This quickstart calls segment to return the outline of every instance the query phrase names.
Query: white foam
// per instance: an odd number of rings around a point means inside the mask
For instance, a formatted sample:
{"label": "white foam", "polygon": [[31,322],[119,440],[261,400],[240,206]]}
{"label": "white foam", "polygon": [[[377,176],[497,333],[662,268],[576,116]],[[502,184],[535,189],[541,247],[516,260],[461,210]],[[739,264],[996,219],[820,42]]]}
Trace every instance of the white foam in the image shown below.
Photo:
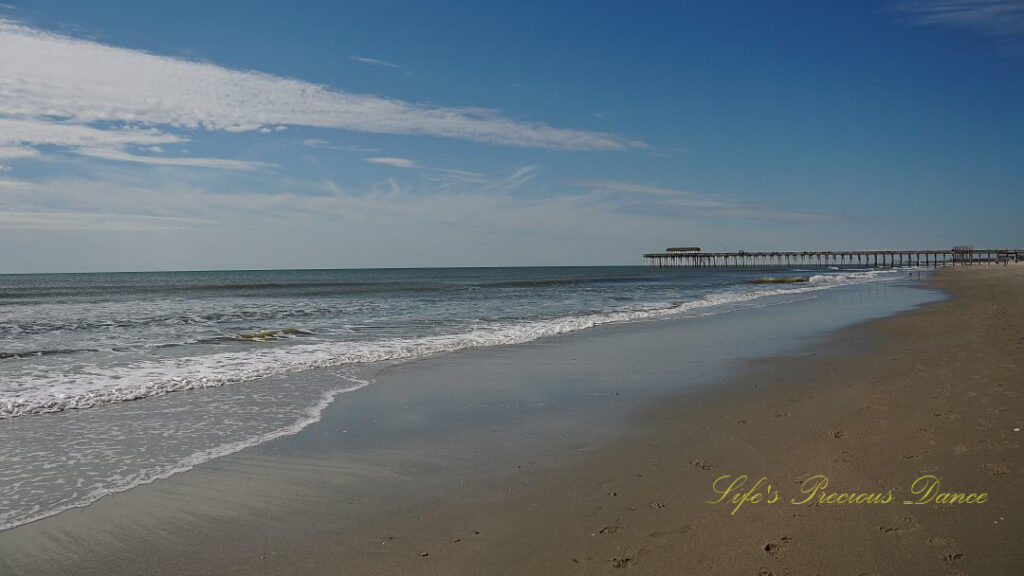
{"label": "white foam", "polygon": [[870,280],[878,277],[883,273],[879,271],[870,270],[859,272],[850,273],[824,274],[813,275],[809,277],[809,282],[814,283],[822,283],[847,284]]}
{"label": "white foam", "polygon": [[219,457],[228,455],[271,440],[295,434],[312,424],[320,421],[324,409],[340,394],[357,390],[368,385],[373,381],[343,375],[338,375],[354,384],[328,390],[322,394],[318,402],[306,409],[301,417],[291,424],[282,428],[196,452],[175,462],[144,471],[139,474],[111,478],[105,485],[57,506],[43,510],[39,505],[28,511],[6,512],[0,509],[0,532],[24,524],[34,522],[70,509],[85,507],[108,495],[118,493],[190,470],[199,465]]}

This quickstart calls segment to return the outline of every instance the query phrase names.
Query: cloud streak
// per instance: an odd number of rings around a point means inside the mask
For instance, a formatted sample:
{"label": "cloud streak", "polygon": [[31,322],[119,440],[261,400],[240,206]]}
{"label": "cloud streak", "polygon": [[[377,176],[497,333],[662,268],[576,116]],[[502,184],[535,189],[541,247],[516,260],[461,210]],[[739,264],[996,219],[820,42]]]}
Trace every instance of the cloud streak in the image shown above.
{"label": "cloud streak", "polygon": [[373,157],[364,160],[369,163],[385,165],[398,168],[409,169],[415,168],[418,166],[416,162],[408,159],[391,157]]}
{"label": "cloud streak", "polygon": [[[29,119],[0,117],[0,149],[44,145],[64,147],[80,147],[95,146],[114,147],[127,145],[150,146],[186,142],[186,138],[152,129],[141,129],[126,127],[101,129],[83,125],[46,119],[30,118]],[[0,75],[4,64],[0,63]],[[0,84],[6,81],[0,77]],[[4,107],[4,103],[0,103],[0,108]]]}
{"label": "cloud streak", "polygon": [[444,189],[450,189],[471,186],[475,192],[484,192],[499,188],[508,190],[512,184],[516,187],[527,182],[533,178],[539,166],[533,165],[525,166],[517,169],[511,175],[503,176],[488,175],[477,172],[456,169],[427,166],[410,159],[391,157],[371,157],[364,160],[369,163],[384,165],[405,170],[414,170],[420,172],[425,179],[439,185]]}
{"label": "cloud streak", "polygon": [[[590,151],[641,148],[646,145],[607,133],[553,127],[545,124],[515,120],[489,111],[425,105],[371,95],[356,94],[298,80],[142,52],[54,34],[0,18],[0,119],[47,124],[56,132],[55,141],[26,136],[21,139],[22,145],[60,144],[61,138],[76,131],[99,138],[93,131],[114,132],[113,139],[125,137],[125,131],[110,131],[103,126],[114,123],[193,130],[198,129],[234,132],[256,131],[269,126],[291,125],[362,132],[443,137],[495,145],[545,149]],[[161,132],[154,145],[174,141],[175,137]],[[134,140],[120,144],[140,144]]]}
{"label": "cloud streak", "polygon": [[634,195],[642,195],[663,197],[671,200],[678,205],[699,208],[729,208],[735,205],[708,196],[664,187],[617,181],[590,181],[577,184],[595,191]]}
{"label": "cloud streak", "polygon": [[971,30],[992,36],[1010,36],[1024,34],[1024,0],[931,0],[929,1],[907,2],[898,5],[897,9],[909,15],[914,23],[922,25],[940,25]]}
{"label": "cloud streak", "polygon": [[592,193],[608,196],[615,196],[622,200],[629,200],[626,210],[668,218],[678,218],[682,216],[710,219],[723,219],[804,222],[822,222],[836,220],[836,215],[808,211],[790,210],[769,206],[736,202],[712,196],[659,186],[617,181],[591,181],[577,183],[576,186],[590,189]]}
{"label": "cloud streak", "polygon": [[200,157],[191,157],[185,158],[138,155],[122,151],[103,148],[84,148],[74,151],[78,154],[106,160],[167,166],[213,168],[240,170],[251,170],[263,167],[272,167],[275,165],[269,163],[241,161],[231,159]]}
{"label": "cloud streak", "polygon": [[373,66],[397,69],[402,68],[398,65],[390,62],[368,57],[350,56],[350,60],[356,61],[362,63]]}
{"label": "cloud streak", "polygon": [[0,228],[15,229],[50,230],[109,231],[129,231],[174,230],[202,225],[210,225],[216,222],[204,219],[200,219],[129,214],[116,214],[89,212],[47,211],[8,211],[0,210]]}

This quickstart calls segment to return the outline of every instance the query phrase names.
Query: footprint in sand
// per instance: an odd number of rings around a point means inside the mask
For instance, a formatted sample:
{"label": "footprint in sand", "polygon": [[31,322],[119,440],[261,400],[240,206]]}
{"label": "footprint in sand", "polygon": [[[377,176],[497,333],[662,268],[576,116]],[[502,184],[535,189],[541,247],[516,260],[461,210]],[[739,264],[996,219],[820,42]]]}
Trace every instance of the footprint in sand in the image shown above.
{"label": "footprint in sand", "polygon": [[950,553],[946,554],[943,558],[947,563],[952,563],[956,562],[960,560],[964,557],[964,554],[956,552],[957,553]]}
{"label": "footprint in sand", "polygon": [[1009,471],[1005,464],[999,464],[992,463],[984,465],[984,467],[989,474],[995,476],[1006,475]]}
{"label": "footprint in sand", "polygon": [[634,560],[630,557],[617,557],[609,559],[609,561],[613,568],[627,568]]}
{"label": "footprint in sand", "polygon": [[792,539],[787,536],[782,536],[779,540],[770,542],[764,546],[764,551],[771,556],[777,556],[783,553],[788,546],[788,544]]}
{"label": "footprint in sand", "polygon": [[959,561],[964,558],[964,553],[955,550],[956,545],[954,539],[936,538],[931,538],[928,540],[929,544],[943,548],[947,551],[942,557],[944,561],[951,564]]}
{"label": "footprint in sand", "polygon": [[642,548],[631,554],[626,554],[608,559],[613,568],[627,568],[635,564],[641,555],[642,556],[647,550]]}

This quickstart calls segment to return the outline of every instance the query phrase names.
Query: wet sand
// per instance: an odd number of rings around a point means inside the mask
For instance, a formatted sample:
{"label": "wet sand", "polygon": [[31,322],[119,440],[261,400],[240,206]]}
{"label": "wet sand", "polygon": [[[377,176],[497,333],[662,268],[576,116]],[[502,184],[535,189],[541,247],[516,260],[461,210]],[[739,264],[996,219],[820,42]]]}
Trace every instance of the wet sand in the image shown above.
{"label": "wet sand", "polygon": [[[331,415],[302,434],[211,462],[192,471],[0,535],[0,572],[20,573],[477,574],[1003,574],[1024,573],[1024,458],[1020,452],[1024,423],[1024,267],[942,270],[933,283],[953,297],[910,312],[840,330],[797,353],[751,361],[725,381],[682,391],[652,385],[635,394],[614,384],[617,361],[591,362],[583,354],[608,355],[608,346],[637,345],[620,351],[628,373],[653,383],[682,378],[672,362],[644,362],[672,348],[642,351],[640,345],[665,339],[631,332],[664,328],[631,328],[610,339],[599,332],[558,345],[474,353],[464,379],[442,358],[435,389],[368,387],[362,404],[351,398],[363,425],[344,430],[356,413]],[[498,398],[479,393],[478,365],[514,361],[531,353],[530,375],[549,374],[552,381],[536,385],[563,389],[570,380],[578,385],[552,405],[526,396],[455,411],[424,409],[431,397]],[[779,501],[716,505],[713,483],[723,475],[768,479]],[[987,493],[986,503],[905,505],[913,481],[926,473],[940,478],[942,491]],[[793,503],[807,477],[828,476],[828,492],[893,494],[886,504]],[[372,442],[385,419],[409,441]],[[429,362],[397,368],[424,379]],[[712,367],[693,363],[686,370],[719,374]],[[443,421],[464,412],[471,422]],[[602,385],[592,394],[582,394],[595,381]]]}

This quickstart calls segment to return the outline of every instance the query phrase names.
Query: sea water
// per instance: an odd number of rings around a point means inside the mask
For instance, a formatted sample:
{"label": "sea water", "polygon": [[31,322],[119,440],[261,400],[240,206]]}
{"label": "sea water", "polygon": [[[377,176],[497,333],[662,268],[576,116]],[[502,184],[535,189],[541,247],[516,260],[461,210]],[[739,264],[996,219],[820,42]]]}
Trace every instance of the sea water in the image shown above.
{"label": "sea water", "polygon": [[[730,312],[746,307],[795,302],[832,288],[904,279],[906,270],[799,270],[771,272],[725,269],[662,269],[631,267],[427,269],[182,272],[0,276],[0,529],[5,529],[179,472],[221,455],[301,430],[318,419],[322,410],[338,396],[372,384],[372,372],[383,365],[477,347],[519,344],[601,325]],[[800,277],[800,282],[761,282],[766,277]]]}

